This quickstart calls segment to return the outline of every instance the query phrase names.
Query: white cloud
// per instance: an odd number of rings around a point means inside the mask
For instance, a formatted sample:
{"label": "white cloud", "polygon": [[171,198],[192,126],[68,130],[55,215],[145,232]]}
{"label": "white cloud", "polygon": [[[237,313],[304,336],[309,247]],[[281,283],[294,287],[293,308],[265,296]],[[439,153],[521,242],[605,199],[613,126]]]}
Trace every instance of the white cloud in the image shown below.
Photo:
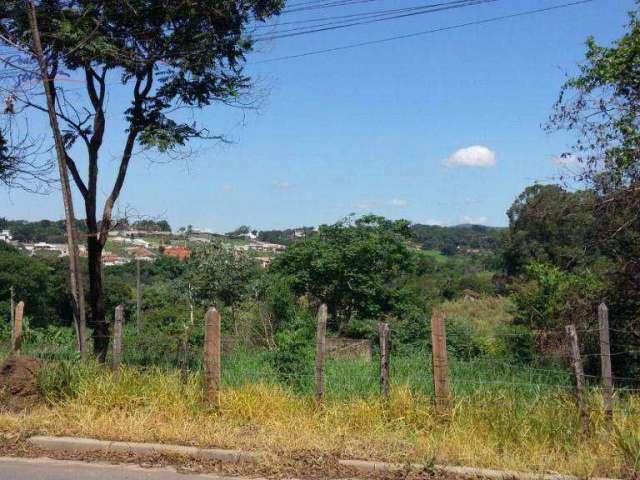
{"label": "white cloud", "polygon": [[409,203],[405,200],[398,198],[394,198],[389,201],[389,205],[391,206],[398,207],[406,207],[408,204]]}
{"label": "white cloud", "polygon": [[486,146],[478,145],[472,146],[460,149],[455,152],[444,161],[444,165],[452,167],[467,167],[490,168],[496,166],[496,156],[494,152]]}
{"label": "white cloud", "polygon": [[233,186],[228,184],[226,184],[222,186],[223,193],[224,192],[229,192],[233,191]]}
{"label": "white cloud", "polygon": [[463,216],[461,219],[462,223],[465,224],[480,225],[484,225],[488,223],[488,218],[485,216],[474,217],[470,216]]}
{"label": "white cloud", "polygon": [[284,181],[280,180],[279,181],[275,181],[273,182],[273,186],[281,190],[287,190],[292,188],[293,184],[288,181]]}

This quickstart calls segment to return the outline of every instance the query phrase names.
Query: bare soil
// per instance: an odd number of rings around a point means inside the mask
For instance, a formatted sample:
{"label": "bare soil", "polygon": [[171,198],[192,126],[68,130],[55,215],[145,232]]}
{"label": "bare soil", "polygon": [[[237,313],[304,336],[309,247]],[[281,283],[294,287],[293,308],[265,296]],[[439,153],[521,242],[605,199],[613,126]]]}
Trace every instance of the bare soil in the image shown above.
{"label": "bare soil", "polygon": [[29,408],[39,401],[38,380],[38,372],[42,366],[41,361],[32,357],[14,354],[7,358],[0,367],[0,407],[14,411]]}

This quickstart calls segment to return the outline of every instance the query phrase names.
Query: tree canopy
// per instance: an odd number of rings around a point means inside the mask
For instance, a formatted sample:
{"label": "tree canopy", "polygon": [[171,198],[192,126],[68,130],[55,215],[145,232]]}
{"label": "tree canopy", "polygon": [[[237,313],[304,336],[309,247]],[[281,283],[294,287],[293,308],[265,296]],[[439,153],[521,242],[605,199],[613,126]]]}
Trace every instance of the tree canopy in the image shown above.
{"label": "tree canopy", "polygon": [[317,234],[306,240],[295,243],[273,261],[272,271],[289,277],[294,291],[299,294],[306,294],[326,303],[334,321],[340,324],[347,323],[353,316],[365,319],[376,318],[393,310],[397,292],[396,287],[402,276],[414,268],[414,257],[406,242],[410,237],[409,222],[403,220],[393,221],[371,215],[358,219],[348,218],[335,224],[321,226]]}
{"label": "tree canopy", "polygon": [[[109,327],[106,321],[101,269],[101,255],[112,226],[112,212],[122,190],[135,150],[154,149],[161,152],[168,152],[186,145],[190,139],[222,139],[181,112],[185,109],[199,109],[215,104],[247,105],[247,94],[251,91],[252,81],[244,72],[245,55],[253,48],[248,27],[279,13],[285,0],[186,0],[179,2],[164,0],[106,0],[98,2],[86,0],[51,0],[36,2],[10,0],[0,3],[0,43],[11,53],[3,58],[6,66],[23,72],[15,82],[2,82],[1,88],[13,97],[23,113],[42,112],[54,115],[60,125],[59,132],[51,121],[53,133],[63,135],[64,145],[57,147],[84,201],[88,233],[87,241],[89,274],[90,325],[94,336],[94,347],[99,359],[104,359],[108,348]],[[125,122],[124,133],[112,186],[99,185],[102,158],[101,151],[106,135],[117,117]],[[129,103],[120,116],[106,113],[116,84],[118,97],[129,96]],[[47,95],[47,105],[42,104],[41,81],[44,76],[55,95]],[[43,57],[36,46],[36,29],[41,33]],[[106,191],[106,199],[100,212],[98,201],[99,191]],[[81,174],[78,158],[86,158],[87,174]],[[66,89],[65,82],[70,79],[80,85],[80,89]],[[110,142],[111,151],[119,147]]]}

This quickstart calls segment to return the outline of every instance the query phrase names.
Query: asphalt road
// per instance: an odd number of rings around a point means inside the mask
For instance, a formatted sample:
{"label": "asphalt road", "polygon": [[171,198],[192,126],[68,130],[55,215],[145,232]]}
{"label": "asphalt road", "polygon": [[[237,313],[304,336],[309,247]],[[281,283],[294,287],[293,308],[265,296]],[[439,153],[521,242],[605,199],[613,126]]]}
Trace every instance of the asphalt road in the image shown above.
{"label": "asphalt road", "polygon": [[239,480],[238,477],[227,477],[212,475],[181,474],[170,468],[144,468],[132,465],[117,465],[88,463],[75,461],[66,461],[46,459],[35,459],[0,457],[0,480],[206,480]]}

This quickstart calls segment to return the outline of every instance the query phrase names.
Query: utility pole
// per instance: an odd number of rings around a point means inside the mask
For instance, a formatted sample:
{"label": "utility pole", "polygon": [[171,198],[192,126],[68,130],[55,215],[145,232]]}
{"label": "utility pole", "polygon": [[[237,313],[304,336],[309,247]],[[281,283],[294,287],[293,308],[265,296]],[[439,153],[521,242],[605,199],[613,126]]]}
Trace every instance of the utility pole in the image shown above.
{"label": "utility pole", "polygon": [[47,103],[47,110],[54,140],[65,213],[70,272],[70,285],[73,299],[72,303],[78,340],[78,348],[82,358],[86,358],[86,330],[84,292],[77,240],[77,231],[71,191],[66,162],[66,152],[55,109],[55,96],[52,86],[52,80],[49,76],[48,64],[43,51],[37,20],[36,11],[32,1],[26,0],[32,36],[32,46],[39,68]]}

